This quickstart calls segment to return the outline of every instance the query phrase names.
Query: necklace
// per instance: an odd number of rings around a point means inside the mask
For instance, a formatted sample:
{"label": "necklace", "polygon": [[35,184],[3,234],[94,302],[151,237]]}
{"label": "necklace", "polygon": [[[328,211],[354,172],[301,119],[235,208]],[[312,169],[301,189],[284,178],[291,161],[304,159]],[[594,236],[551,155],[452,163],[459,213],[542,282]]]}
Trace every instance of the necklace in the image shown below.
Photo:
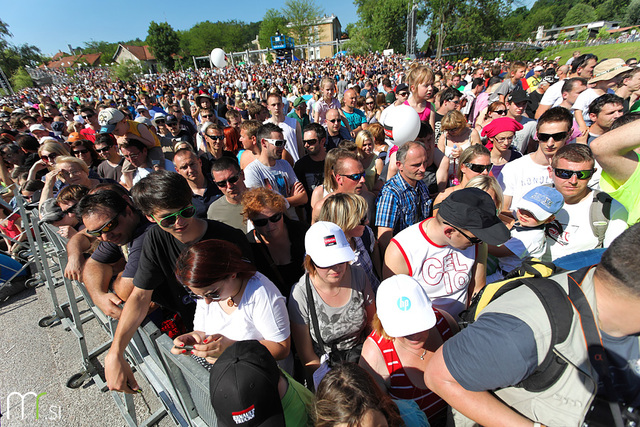
{"label": "necklace", "polygon": [[244,281],[241,285],[241,286],[237,293],[230,297],[229,298],[227,301],[227,306],[229,307],[233,307],[238,305],[234,300],[234,299],[243,289],[245,284]]}
{"label": "necklace", "polygon": [[327,294],[329,293],[322,289],[321,289],[318,287],[316,287],[316,291],[317,290],[330,297],[336,297],[341,291],[342,287],[339,287],[337,292],[333,295]]}
{"label": "necklace", "polygon": [[419,357],[421,359],[419,360],[424,360],[424,358],[427,352],[427,349],[423,349],[423,351],[421,355],[420,355],[409,348],[403,344],[399,341],[398,342],[399,344],[408,351],[413,354]]}

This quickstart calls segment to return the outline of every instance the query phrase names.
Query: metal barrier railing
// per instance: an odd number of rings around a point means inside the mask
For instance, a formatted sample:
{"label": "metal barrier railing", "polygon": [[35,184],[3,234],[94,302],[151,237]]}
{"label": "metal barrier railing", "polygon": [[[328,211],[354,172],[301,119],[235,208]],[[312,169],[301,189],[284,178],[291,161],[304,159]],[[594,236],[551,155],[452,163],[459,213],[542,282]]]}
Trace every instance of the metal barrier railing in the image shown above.
{"label": "metal barrier railing", "polygon": [[[48,327],[59,323],[76,338],[79,347],[82,371],[69,378],[66,386],[77,389],[89,378],[103,391],[107,391],[107,386],[100,374],[101,370],[97,357],[109,349],[118,322],[105,315],[92,301],[83,283],[65,278],[63,273],[67,263],[66,242],[56,231],[54,226],[39,223],[37,209],[30,209],[18,195],[17,205],[26,230],[32,229],[34,233],[27,233],[27,239],[36,269],[33,285],[44,283],[52,302],[54,313],[39,320],[39,326]],[[137,330],[125,352],[125,356],[137,374],[141,374],[150,385],[162,406],[143,421],[138,421],[134,401],[138,396],[111,391],[111,395],[127,426],[151,426],[167,416],[177,426],[217,426],[216,418],[209,399],[209,372],[191,357],[174,355],[170,352],[174,342],[159,330],[152,321],[146,320]],[[93,349],[88,349],[85,323],[96,320],[109,338]],[[60,288],[64,288],[64,296],[59,295]]]}

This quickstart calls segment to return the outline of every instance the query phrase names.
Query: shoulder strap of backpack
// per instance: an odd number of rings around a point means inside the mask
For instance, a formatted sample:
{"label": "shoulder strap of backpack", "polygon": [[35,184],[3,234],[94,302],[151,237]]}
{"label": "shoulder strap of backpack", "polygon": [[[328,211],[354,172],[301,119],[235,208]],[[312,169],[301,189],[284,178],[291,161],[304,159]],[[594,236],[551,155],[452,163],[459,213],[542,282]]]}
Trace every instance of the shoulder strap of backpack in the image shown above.
{"label": "shoulder strap of backpack", "polygon": [[600,191],[593,190],[593,199],[590,207],[589,220],[593,234],[598,238],[598,244],[597,248],[602,248],[606,232],[610,219],[611,204],[613,199],[608,193]]}

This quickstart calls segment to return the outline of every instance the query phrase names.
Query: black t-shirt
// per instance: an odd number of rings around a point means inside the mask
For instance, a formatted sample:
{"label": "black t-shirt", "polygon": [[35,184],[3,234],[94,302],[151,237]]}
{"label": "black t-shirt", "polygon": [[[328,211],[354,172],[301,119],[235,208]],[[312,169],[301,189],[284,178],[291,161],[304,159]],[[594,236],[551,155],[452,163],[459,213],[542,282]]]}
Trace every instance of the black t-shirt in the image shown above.
{"label": "black t-shirt", "polygon": [[313,190],[318,186],[323,185],[324,173],[324,167],[325,161],[313,161],[309,155],[305,155],[296,162],[294,166],[294,171],[298,179],[303,185],[308,197],[308,201],[304,206],[307,213],[307,218],[311,218],[311,208],[310,203]]}
{"label": "black t-shirt", "polygon": [[435,119],[435,126],[434,130],[435,138],[436,144],[441,134],[441,121],[444,116],[435,111],[434,113]]}
{"label": "black t-shirt", "polygon": [[209,206],[217,199],[222,196],[222,193],[215,183],[209,178],[205,174],[206,188],[203,196],[198,195],[194,193],[192,197],[192,203],[196,209],[196,216],[199,218],[206,219]]}
{"label": "black t-shirt", "polygon": [[433,163],[426,168],[424,177],[422,180],[427,186],[430,197],[433,198],[438,192],[438,188],[437,177],[436,173],[439,167]]}
{"label": "black t-shirt", "polygon": [[[134,280],[134,285],[141,289],[153,291],[152,300],[166,308],[179,313],[187,329],[192,330],[195,311],[195,304],[187,294],[186,290],[177,280],[175,276],[175,267],[177,259],[187,245],[179,241],[166,231],[154,224],[147,231]],[[245,257],[253,260],[253,256],[248,242],[243,232],[220,222],[212,220],[207,220],[207,229],[200,241],[211,239],[219,239],[228,241],[238,245]]]}
{"label": "black t-shirt", "polygon": [[529,118],[533,118],[535,117],[535,113],[543,96],[543,95],[536,91],[534,91],[529,94],[529,98],[531,102],[527,103],[527,106],[525,110],[526,113]]}

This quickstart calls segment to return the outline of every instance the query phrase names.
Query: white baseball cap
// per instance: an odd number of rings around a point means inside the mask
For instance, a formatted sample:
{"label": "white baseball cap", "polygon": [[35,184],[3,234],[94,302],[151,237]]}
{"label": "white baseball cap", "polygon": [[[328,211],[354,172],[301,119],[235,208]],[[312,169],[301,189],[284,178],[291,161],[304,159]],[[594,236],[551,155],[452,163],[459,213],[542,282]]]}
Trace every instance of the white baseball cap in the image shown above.
{"label": "white baseball cap", "polygon": [[402,274],[398,274],[383,281],[378,288],[376,299],[377,314],[387,335],[396,338],[411,335],[431,329],[436,323],[436,317],[430,300],[423,288],[416,280],[409,276]]}
{"label": "white baseball cap", "polygon": [[338,264],[355,260],[355,255],[342,229],[334,223],[329,222],[319,221],[312,225],[308,230],[305,236],[305,248],[307,253],[318,267],[325,268]]}

